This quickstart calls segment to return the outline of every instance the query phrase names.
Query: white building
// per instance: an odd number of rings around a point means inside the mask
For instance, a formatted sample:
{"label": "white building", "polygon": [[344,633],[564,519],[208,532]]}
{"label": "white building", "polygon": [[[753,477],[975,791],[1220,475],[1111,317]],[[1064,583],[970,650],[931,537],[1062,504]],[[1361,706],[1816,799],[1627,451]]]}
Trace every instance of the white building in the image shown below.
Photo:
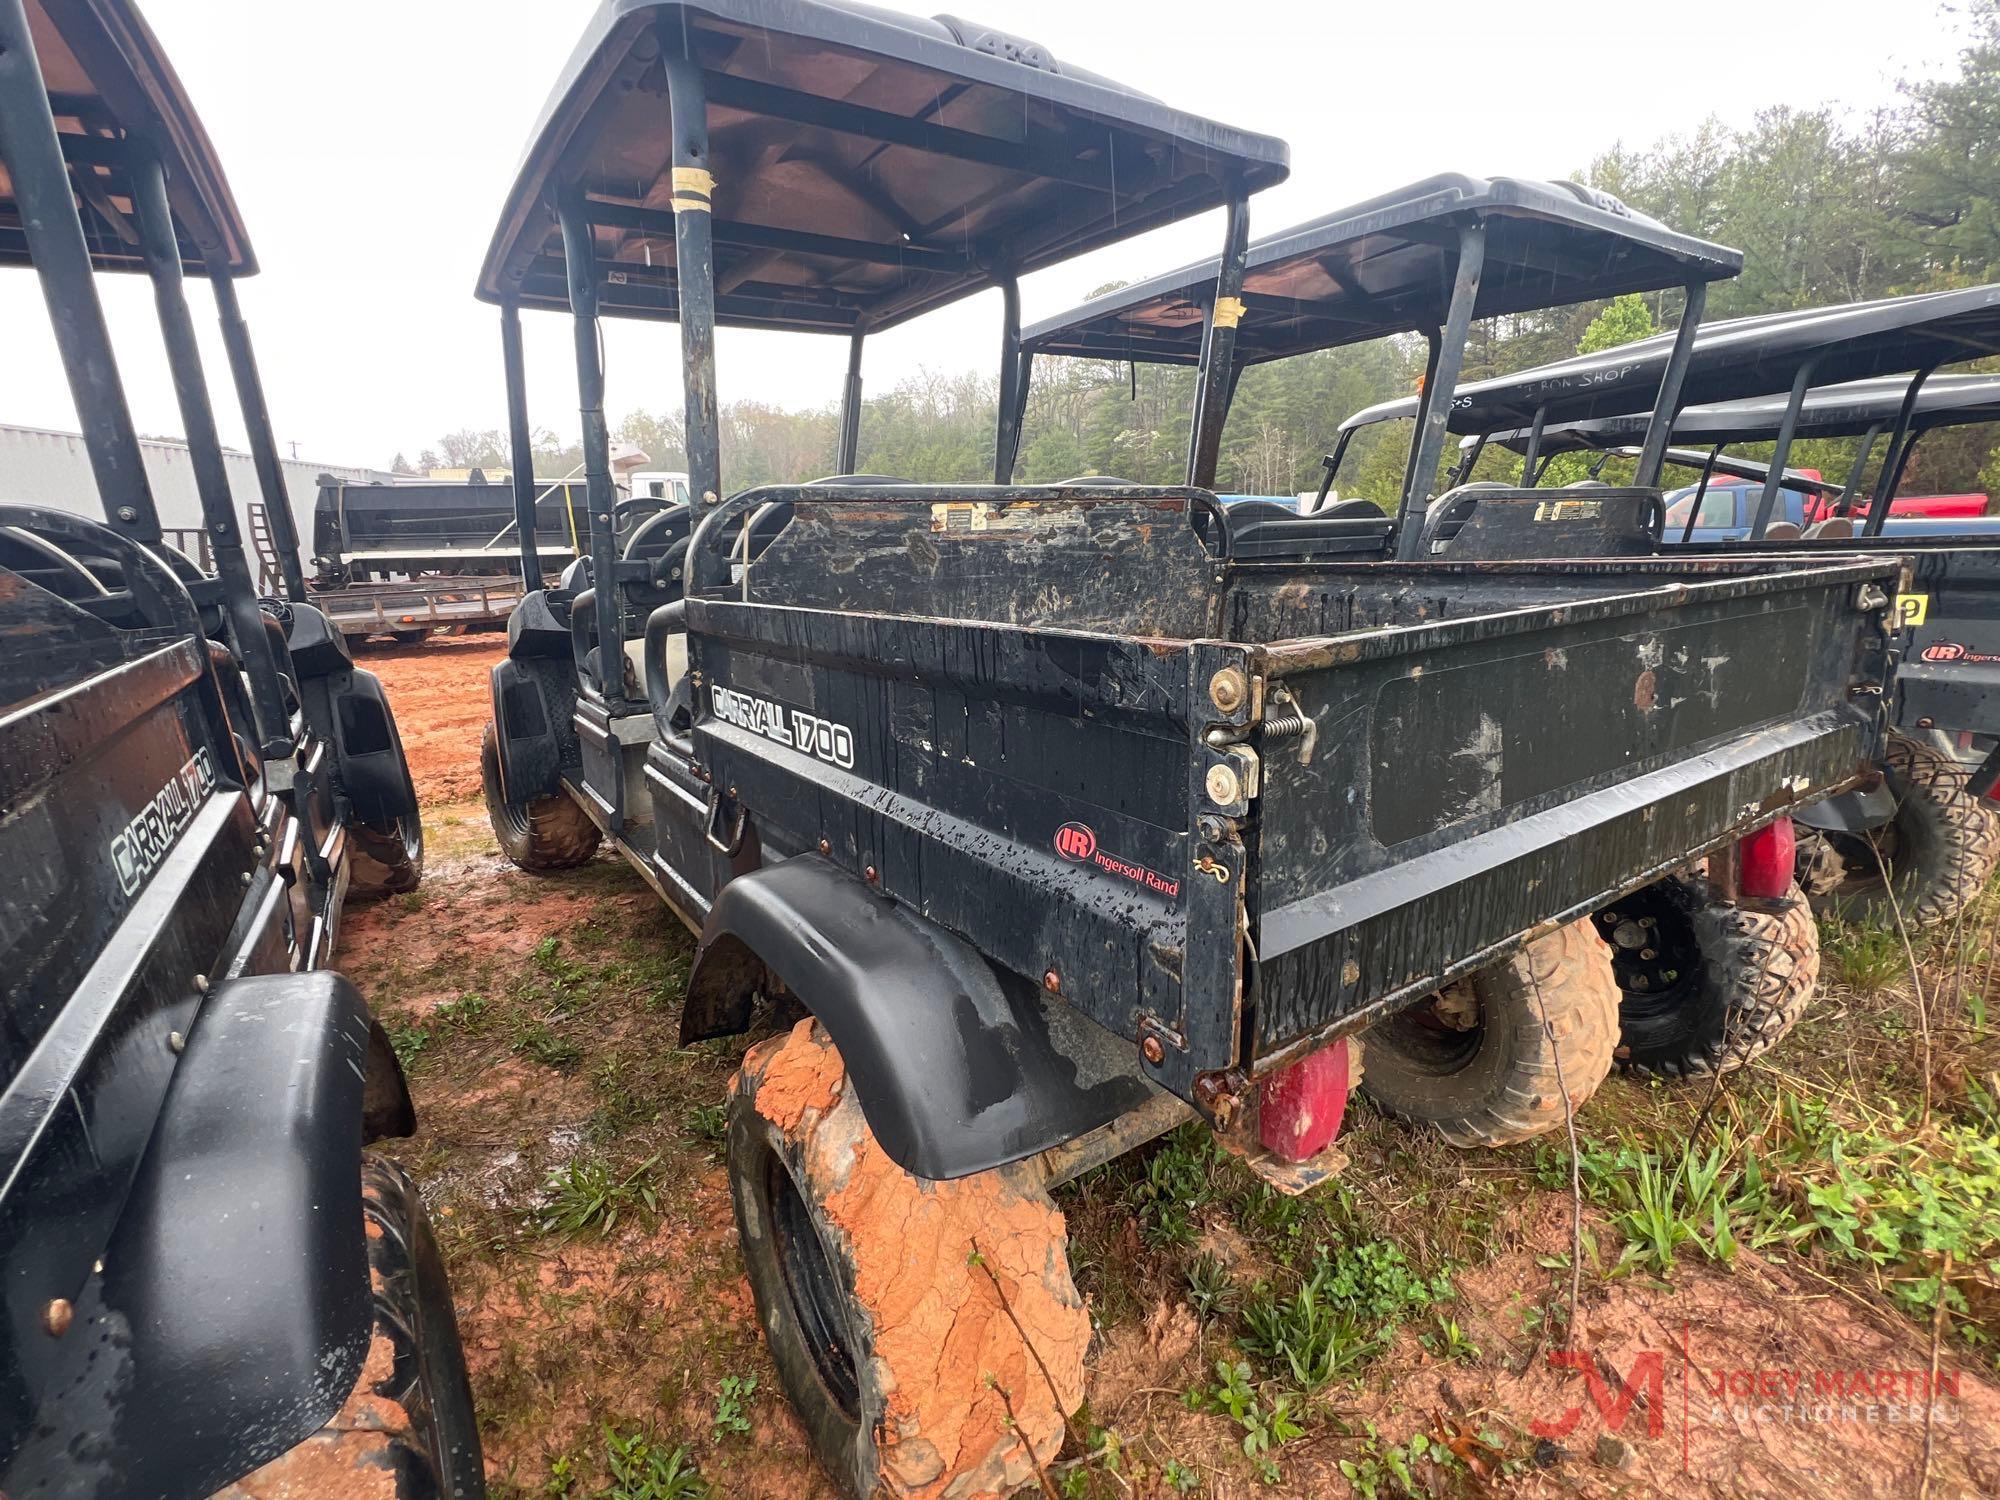
{"label": "white building", "polygon": [[[86,448],[79,434],[0,424],[0,502],[41,505],[102,520],[103,514]],[[164,530],[193,530],[202,528],[200,502],[187,446],[183,441],[140,439],[150,489]],[[285,460],[282,467],[308,575],[311,571],[312,516],[319,474],[327,473],[356,482],[385,482],[393,477],[385,470],[301,460]],[[240,525],[248,538],[247,504],[263,500],[250,454],[225,448],[225,463]]]}

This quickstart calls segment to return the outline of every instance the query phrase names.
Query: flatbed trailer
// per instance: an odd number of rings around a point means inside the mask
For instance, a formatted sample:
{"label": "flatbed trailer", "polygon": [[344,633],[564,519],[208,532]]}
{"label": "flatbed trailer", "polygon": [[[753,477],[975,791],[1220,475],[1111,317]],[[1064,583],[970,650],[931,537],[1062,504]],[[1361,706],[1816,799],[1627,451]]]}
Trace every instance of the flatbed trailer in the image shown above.
{"label": "flatbed trailer", "polygon": [[339,632],[351,640],[378,634],[410,639],[439,629],[501,626],[524,595],[517,575],[472,574],[461,576],[427,575],[414,580],[346,585],[338,588],[312,589],[309,596]]}

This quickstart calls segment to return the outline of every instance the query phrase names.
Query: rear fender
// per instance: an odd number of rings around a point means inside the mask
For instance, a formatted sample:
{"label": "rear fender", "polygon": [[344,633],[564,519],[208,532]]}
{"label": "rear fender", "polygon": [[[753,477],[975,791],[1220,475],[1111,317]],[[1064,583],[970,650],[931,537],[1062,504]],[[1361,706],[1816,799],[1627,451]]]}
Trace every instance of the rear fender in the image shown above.
{"label": "rear fender", "polygon": [[5,1492],[101,1496],[211,1493],[305,1439],[334,1415],[359,1376],[370,1341],[372,1314],[359,1173],[372,1024],[357,992],[341,975],[322,971],[241,978],[220,985],[206,997],[178,1064],[153,1136],[96,1274],[77,1293],[66,1331],[18,1351],[27,1385],[39,1402],[31,1435],[0,1466]]}
{"label": "rear fender", "polygon": [[576,686],[566,653],[562,659],[509,657],[495,664],[489,677],[492,711],[504,787],[509,802],[520,803],[557,792],[562,769],[582,764],[574,724]]}
{"label": "rear fender", "polygon": [[746,1030],[757,993],[778,981],[804,1004],[838,1047],[871,1130],[890,1159],[917,1176],[938,1180],[966,1176],[1032,1155],[1083,1134],[1146,1102],[1156,1090],[1139,1075],[1137,1052],[1060,1002],[1048,1002],[1019,976],[1000,974],[965,942],[814,855],[796,857],[736,878],[724,887],[709,914],[690,979],[682,1029],[682,1043]]}
{"label": "rear fender", "polygon": [[1793,820],[1807,827],[1824,832],[1858,833],[1884,826],[1893,820],[1897,809],[1895,796],[1884,781],[1878,781],[1872,788],[1841,793],[1791,810]]}
{"label": "rear fender", "polygon": [[378,676],[357,667],[332,687],[331,700],[338,780],[361,823],[386,826],[417,811],[416,794],[392,711]]}

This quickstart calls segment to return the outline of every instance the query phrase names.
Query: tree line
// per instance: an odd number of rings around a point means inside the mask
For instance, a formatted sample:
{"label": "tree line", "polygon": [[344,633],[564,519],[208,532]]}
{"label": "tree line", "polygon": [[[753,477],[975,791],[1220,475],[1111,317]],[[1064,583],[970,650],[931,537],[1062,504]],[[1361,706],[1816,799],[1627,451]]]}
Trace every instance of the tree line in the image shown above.
{"label": "tree line", "polygon": [[[2000,0],[1975,0],[1947,14],[1961,41],[1957,67],[1946,76],[1903,81],[1896,105],[1856,118],[1834,107],[1772,106],[1740,130],[1714,120],[1641,149],[1615,144],[1574,175],[1675,228],[1743,250],[1743,274],[1710,288],[1710,319],[2000,281]],[[1183,479],[1194,372],[1165,366],[1037,359],[1015,477],[1029,483],[1100,473],[1153,484]],[[1218,490],[1279,495],[1316,488],[1338,424],[1357,409],[1413,390],[1424,364],[1421,341],[1405,336],[1255,366],[1243,374],[1221,448]],[[991,375],[924,371],[865,401],[858,452],[860,471],[938,482],[981,482],[992,477],[998,386]],[[1676,326],[1680,295],[1670,292],[1485,320],[1472,330],[1464,379],[1502,374]],[[838,406],[795,411],[743,400],[721,409],[725,488],[805,480],[834,470]],[[1904,492],[2000,491],[2000,446],[1991,427],[1936,431],[1916,448]],[[1340,491],[1388,501],[1400,490],[1409,426],[1388,423],[1358,438],[1341,475]],[[635,410],[625,416],[615,435],[644,449],[658,468],[685,467],[680,412]],[[499,429],[450,433],[417,460],[422,468],[506,465],[507,442]],[[1843,477],[1857,445],[1847,439],[1799,444],[1792,462]],[[537,469],[547,476],[574,468],[578,450],[538,432]],[[1483,458],[1477,477],[1502,477],[1509,461],[1496,451]]]}

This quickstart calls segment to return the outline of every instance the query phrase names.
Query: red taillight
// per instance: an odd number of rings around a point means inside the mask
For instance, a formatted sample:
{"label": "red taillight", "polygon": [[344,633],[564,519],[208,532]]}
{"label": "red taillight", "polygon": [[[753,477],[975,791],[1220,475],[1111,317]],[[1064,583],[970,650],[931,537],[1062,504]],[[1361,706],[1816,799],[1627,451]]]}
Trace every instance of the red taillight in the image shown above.
{"label": "red taillight", "polygon": [[1262,1147],[1284,1160],[1296,1163],[1312,1159],[1333,1143],[1343,1122],[1350,1086],[1349,1044],[1345,1037],[1288,1066],[1265,1081],[1260,1088],[1259,1141]]}
{"label": "red taillight", "polygon": [[1743,838],[1738,844],[1738,885],[1741,895],[1776,901],[1789,892],[1794,876],[1795,844],[1793,825],[1789,817],[1782,817]]}

